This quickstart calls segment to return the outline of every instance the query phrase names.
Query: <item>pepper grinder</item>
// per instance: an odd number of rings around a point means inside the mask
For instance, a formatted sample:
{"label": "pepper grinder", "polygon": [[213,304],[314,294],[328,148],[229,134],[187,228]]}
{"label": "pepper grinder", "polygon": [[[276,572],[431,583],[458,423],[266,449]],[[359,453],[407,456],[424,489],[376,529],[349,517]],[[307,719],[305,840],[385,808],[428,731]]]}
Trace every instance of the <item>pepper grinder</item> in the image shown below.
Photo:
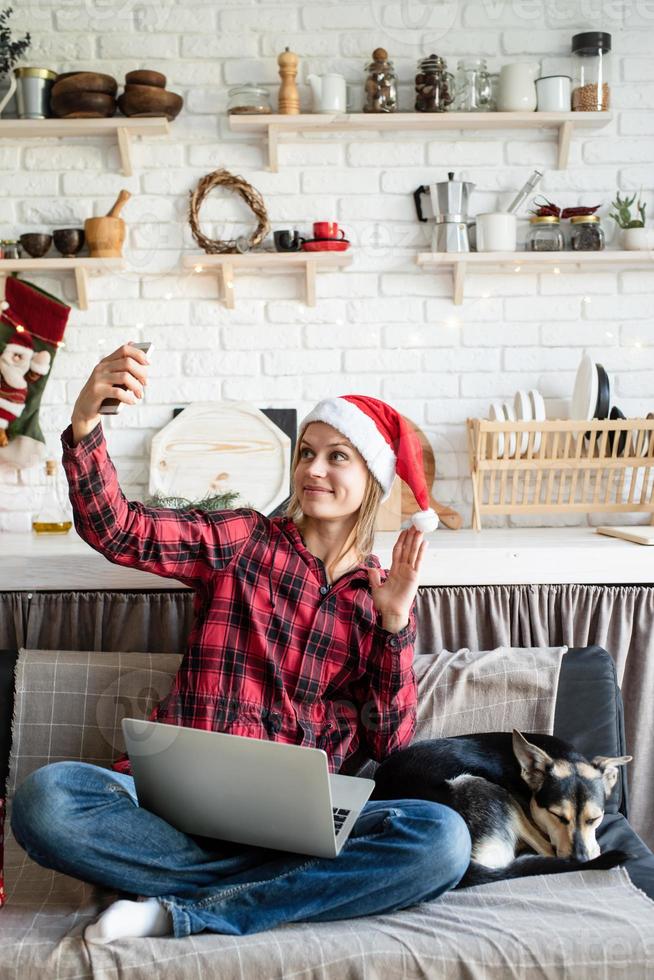
{"label": "pepper grinder", "polygon": [[278,114],[300,114],[300,99],[296,81],[299,57],[287,47],[284,52],[279,55],[277,59],[281,81],[278,100]]}

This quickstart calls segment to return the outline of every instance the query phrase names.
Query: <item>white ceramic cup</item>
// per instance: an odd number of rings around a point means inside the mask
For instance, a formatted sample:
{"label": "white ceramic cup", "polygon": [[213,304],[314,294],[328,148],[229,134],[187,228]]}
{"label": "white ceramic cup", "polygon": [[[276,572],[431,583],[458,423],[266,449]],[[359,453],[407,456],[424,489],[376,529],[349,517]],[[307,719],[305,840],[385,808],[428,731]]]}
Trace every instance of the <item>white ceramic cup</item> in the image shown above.
{"label": "white ceramic cup", "polygon": [[571,76],[559,75],[540,77],[536,80],[537,104],[537,111],[542,112],[571,111]]}
{"label": "white ceramic cup", "polygon": [[497,102],[499,111],[536,111],[537,101],[534,80],[538,68],[535,64],[525,63],[514,63],[502,66],[499,77]]}
{"label": "white ceramic cup", "polygon": [[515,251],[517,246],[517,220],[515,215],[501,212],[493,212],[476,215],[476,247],[478,252],[505,252]]}

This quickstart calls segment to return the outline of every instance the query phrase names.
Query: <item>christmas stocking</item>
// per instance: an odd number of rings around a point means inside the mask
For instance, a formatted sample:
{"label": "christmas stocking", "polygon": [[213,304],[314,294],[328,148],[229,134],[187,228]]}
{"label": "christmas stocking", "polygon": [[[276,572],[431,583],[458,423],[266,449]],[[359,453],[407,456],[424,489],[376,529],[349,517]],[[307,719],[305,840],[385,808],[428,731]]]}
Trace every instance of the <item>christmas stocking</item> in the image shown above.
{"label": "christmas stocking", "polygon": [[63,338],[70,310],[67,305],[32,284],[14,277],[7,277],[5,299],[0,306],[0,463],[20,469],[36,465],[46,457],[46,448],[38,417],[40,402],[56,352]]}

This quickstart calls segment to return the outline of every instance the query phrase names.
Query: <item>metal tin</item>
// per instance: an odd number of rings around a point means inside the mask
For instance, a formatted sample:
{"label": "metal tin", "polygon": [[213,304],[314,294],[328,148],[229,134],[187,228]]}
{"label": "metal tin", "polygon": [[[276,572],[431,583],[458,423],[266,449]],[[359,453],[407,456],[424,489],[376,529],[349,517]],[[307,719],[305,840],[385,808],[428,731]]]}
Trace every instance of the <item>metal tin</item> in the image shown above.
{"label": "metal tin", "polygon": [[22,119],[43,119],[50,117],[50,95],[53,84],[57,76],[56,72],[43,68],[21,67],[14,70],[17,83],[16,94],[18,117]]}

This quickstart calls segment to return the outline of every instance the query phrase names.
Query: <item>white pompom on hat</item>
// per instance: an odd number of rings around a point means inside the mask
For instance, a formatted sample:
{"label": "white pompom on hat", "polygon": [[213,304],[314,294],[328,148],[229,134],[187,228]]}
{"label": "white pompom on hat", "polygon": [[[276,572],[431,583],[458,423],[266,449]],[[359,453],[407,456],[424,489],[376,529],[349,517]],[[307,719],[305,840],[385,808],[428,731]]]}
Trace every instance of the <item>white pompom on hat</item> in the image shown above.
{"label": "white pompom on hat", "polygon": [[359,395],[345,395],[339,397],[321,400],[300,423],[301,434],[309,423],[319,421],[329,424],[349,439],[365,460],[368,467],[383,488],[382,502],[389,498],[396,473],[408,485],[414,494],[421,511],[412,515],[411,522],[418,530],[428,533],[438,527],[438,516],[430,506],[429,489],[426,484],[424,473],[422,449],[418,436],[400,413],[385,402],[372,397]]}

